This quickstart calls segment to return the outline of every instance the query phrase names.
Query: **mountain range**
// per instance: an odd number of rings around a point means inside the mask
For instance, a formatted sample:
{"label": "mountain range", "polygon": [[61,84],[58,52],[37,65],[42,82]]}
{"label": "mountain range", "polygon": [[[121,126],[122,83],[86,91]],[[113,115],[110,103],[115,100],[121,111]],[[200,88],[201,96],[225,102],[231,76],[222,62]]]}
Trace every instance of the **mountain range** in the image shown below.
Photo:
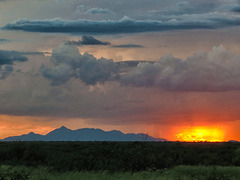
{"label": "mountain range", "polygon": [[74,130],[69,129],[63,126],[61,127],[56,129],[52,131],[45,135],[36,134],[33,132],[28,133],[30,134],[25,134],[18,136],[11,136],[1,140],[4,141],[167,141],[164,139],[160,138],[156,138],[143,133],[136,134],[132,133],[129,133],[125,134],[120,131],[115,130],[109,131],[104,131],[100,129],[86,128]]}

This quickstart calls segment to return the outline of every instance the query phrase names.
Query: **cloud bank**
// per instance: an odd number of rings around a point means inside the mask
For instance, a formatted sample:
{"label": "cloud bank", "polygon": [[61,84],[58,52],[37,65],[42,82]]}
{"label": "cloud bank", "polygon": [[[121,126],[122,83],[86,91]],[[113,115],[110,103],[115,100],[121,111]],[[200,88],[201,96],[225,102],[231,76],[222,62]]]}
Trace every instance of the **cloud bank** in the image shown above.
{"label": "cloud bank", "polygon": [[161,58],[160,61],[152,63],[144,62],[146,63],[139,63],[136,68],[129,72],[124,76],[122,78],[122,83],[130,85],[151,87],[155,87],[171,91],[204,91],[202,92],[240,90],[240,55],[235,54],[230,52],[223,48],[223,46],[214,47],[210,52],[199,52],[190,57],[185,60],[180,59],[176,58],[171,55],[168,55]]}
{"label": "cloud bank", "polygon": [[7,24],[1,29],[6,30],[19,30],[31,32],[61,33],[84,33],[91,34],[89,33],[110,34],[132,33],[160,31],[179,30],[204,29],[212,29],[226,27],[236,26],[240,25],[240,16],[236,15],[227,16],[220,13],[208,13],[210,14],[199,15],[184,15],[180,18],[176,19],[170,19],[162,21],[154,20],[139,20],[131,19],[125,16],[125,17],[118,21],[112,20],[101,20],[103,21],[85,20],[81,19],[77,20],[64,20],[60,19],[42,20],[34,20],[22,19],[12,23]]}
{"label": "cloud bank", "polygon": [[[239,74],[240,70],[239,55],[233,53],[220,46],[214,48],[208,52],[199,52],[190,57],[185,60],[179,59],[169,55],[162,57],[160,61],[154,62],[114,63],[113,61],[105,59],[97,59],[89,54],[80,54],[76,47],[67,45],[63,45],[53,50],[52,57],[46,57],[42,55],[34,56],[29,56],[29,60],[25,62],[19,61],[14,61],[13,65],[14,69],[21,69],[0,82],[0,102],[1,106],[0,110],[1,114],[32,116],[66,117],[66,121],[70,118],[86,118],[86,121],[101,124],[134,124],[138,123],[153,124],[173,124],[190,123],[195,120],[203,119],[207,121],[215,123],[221,121],[237,120],[240,116],[239,109],[240,88],[239,87]],[[11,72],[11,67],[6,67],[5,73]],[[49,80],[54,86],[50,85]],[[46,64],[41,67],[42,63]],[[214,93],[211,91],[219,91]]]}
{"label": "cloud bank", "polygon": [[232,53],[221,46],[215,47],[209,52],[198,52],[184,60],[176,58],[171,55],[167,55],[163,57],[158,61],[152,62],[138,62],[133,66],[129,63],[116,63],[111,60],[103,58],[97,59],[93,56],[87,53],[81,55],[76,47],[68,45],[62,45],[53,51],[51,61],[54,67],[42,66],[41,70],[44,77],[50,79],[53,85],[59,85],[65,83],[71,79],[69,78],[76,78],[89,85],[93,85],[97,83],[102,83],[106,81],[116,81],[127,86],[146,87],[150,87],[168,91],[200,91],[204,92],[240,90],[240,55]]}

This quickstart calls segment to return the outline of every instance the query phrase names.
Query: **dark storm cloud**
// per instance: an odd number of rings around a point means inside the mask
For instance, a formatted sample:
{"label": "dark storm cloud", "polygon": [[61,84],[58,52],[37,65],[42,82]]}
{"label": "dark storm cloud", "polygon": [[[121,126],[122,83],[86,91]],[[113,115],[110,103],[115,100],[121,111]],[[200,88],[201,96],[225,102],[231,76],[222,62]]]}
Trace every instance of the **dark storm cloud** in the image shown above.
{"label": "dark storm cloud", "polygon": [[110,47],[117,48],[143,48],[144,46],[136,44],[123,44],[119,45],[114,45]]}
{"label": "dark storm cloud", "polygon": [[0,66],[2,65],[6,65],[6,64],[10,65],[14,63],[15,61],[19,61],[22,62],[27,61],[27,58],[24,56],[23,56],[21,52],[15,51],[10,51],[0,50]]}
{"label": "dark storm cloud", "polygon": [[205,29],[209,29],[233,26],[236,26],[240,24],[240,16],[223,16],[217,13],[213,13],[211,14],[207,14],[200,16],[182,16],[186,19],[171,19],[166,21],[150,20],[136,20],[125,17],[122,19],[117,21],[113,20],[101,20],[103,21],[85,20],[82,19],[78,20],[64,20],[60,19],[44,20],[33,20],[23,19],[6,25],[1,29],[8,30],[19,30],[33,32],[63,33],[85,33],[89,34],[93,33],[110,34],[129,33],[161,31],[176,30]]}
{"label": "dark storm cloud", "polygon": [[68,81],[72,77],[82,80],[86,84],[93,85],[99,82],[103,82],[110,79],[116,75],[117,69],[117,65],[111,60],[103,58],[97,59],[93,56],[87,53],[80,54],[77,48],[73,46],[67,45],[62,45],[53,51],[51,58],[51,61],[55,68],[51,68],[43,65],[41,68],[42,73],[44,77],[49,79],[52,81],[52,85],[59,85],[64,83]]}
{"label": "dark storm cloud", "polygon": [[23,56],[21,52],[15,51],[10,51],[0,50],[0,79],[4,79],[13,72],[13,68],[12,64],[13,65],[15,61],[24,62],[28,60],[25,56]]}
{"label": "dark storm cloud", "polygon": [[206,92],[219,91],[223,91],[240,90],[240,55],[234,54],[228,51],[221,46],[215,47],[209,52],[201,52],[197,53],[192,56],[187,58],[186,60],[182,60],[169,55],[161,58],[160,61],[152,63],[144,62],[146,63],[139,63],[136,68],[129,72],[124,76],[122,78],[122,83],[136,86],[155,87],[166,90],[175,91],[201,91]]}
{"label": "dark storm cloud", "polygon": [[76,41],[69,41],[64,44],[75,45],[79,46],[86,45],[109,45],[112,43],[108,42],[100,41],[100,40],[93,38],[95,37],[89,36],[82,36],[82,40]]}

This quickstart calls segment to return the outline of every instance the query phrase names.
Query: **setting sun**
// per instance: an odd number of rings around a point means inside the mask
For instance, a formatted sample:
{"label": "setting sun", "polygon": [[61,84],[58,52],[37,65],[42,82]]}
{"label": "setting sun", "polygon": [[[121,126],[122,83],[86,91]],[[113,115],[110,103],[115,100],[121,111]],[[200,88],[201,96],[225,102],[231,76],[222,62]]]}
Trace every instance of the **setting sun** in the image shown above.
{"label": "setting sun", "polygon": [[180,141],[195,142],[204,141],[213,142],[217,142],[224,141],[224,135],[223,131],[219,128],[205,127],[193,127],[191,128],[185,129],[180,133],[176,135],[178,140]]}

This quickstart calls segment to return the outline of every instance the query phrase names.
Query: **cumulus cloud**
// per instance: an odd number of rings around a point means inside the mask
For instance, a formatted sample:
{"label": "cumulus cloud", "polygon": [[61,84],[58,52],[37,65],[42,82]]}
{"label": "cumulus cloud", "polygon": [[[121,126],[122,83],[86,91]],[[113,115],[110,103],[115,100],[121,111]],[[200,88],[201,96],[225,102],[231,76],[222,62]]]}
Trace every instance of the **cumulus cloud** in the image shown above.
{"label": "cumulus cloud", "polygon": [[91,84],[91,85],[109,80],[115,76],[117,71],[117,65],[111,60],[103,58],[97,59],[92,55],[88,54],[89,53],[80,54],[77,48],[73,46],[64,44],[52,51],[51,61],[54,67],[53,68],[43,65],[42,64],[41,71],[44,77],[49,79],[52,81],[52,85],[57,85],[62,84],[68,81],[72,77],[82,80],[86,84]]}
{"label": "cumulus cloud", "polygon": [[167,90],[176,91],[221,91],[240,90],[240,55],[235,54],[223,48],[223,46],[214,47],[210,52],[201,52],[197,53],[190,57],[185,60],[175,58],[171,55],[164,56],[159,61],[152,63],[144,62],[146,63],[139,63],[136,68],[129,72],[124,76],[122,78],[122,83],[130,85],[152,87],[156,87]]}
{"label": "cumulus cloud", "polygon": [[167,55],[163,57],[158,61],[152,62],[143,62],[139,61],[120,63],[116,63],[111,60],[103,58],[97,59],[88,53],[80,54],[76,47],[65,44],[53,50],[51,60],[53,67],[44,65],[41,67],[41,71],[44,77],[51,80],[52,85],[60,85],[65,83],[72,78],[78,79],[88,85],[94,85],[97,83],[102,83],[110,80],[120,82],[121,84],[139,87],[151,87],[169,91],[197,91],[206,92],[240,90],[240,55],[232,53],[221,46],[215,47],[209,52],[198,52],[184,60],[176,58],[171,55]]}
{"label": "cumulus cloud", "polygon": [[95,37],[89,36],[82,36],[82,40],[76,41],[69,41],[64,44],[75,45],[79,46],[86,45],[110,45],[111,43],[109,42],[101,41],[97,39],[93,38]]}
{"label": "cumulus cloud", "polygon": [[79,19],[80,20],[64,20],[60,19],[42,20],[34,20],[22,19],[12,23],[7,24],[1,29],[6,30],[19,30],[33,32],[63,33],[86,33],[90,34],[92,33],[111,34],[130,33],[145,32],[162,31],[175,30],[198,29],[207,29],[227,27],[236,26],[240,24],[240,17],[237,15],[233,15],[229,16],[223,13],[213,12],[215,13],[211,13],[200,15],[184,15],[180,17],[182,18],[168,19],[163,21],[155,20],[139,20],[131,19],[125,16],[125,17],[118,21],[112,20],[105,20],[99,21]]}
{"label": "cumulus cloud", "polygon": [[89,14],[95,14],[93,15],[98,14],[112,14],[113,12],[108,9],[96,8],[92,8],[88,10],[84,13]]}
{"label": "cumulus cloud", "polygon": [[144,46],[137,44],[122,44],[118,45],[114,45],[110,47],[117,48],[143,48]]}
{"label": "cumulus cloud", "polygon": [[[97,75],[89,68],[83,68],[84,64],[100,61],[90,55],[86,56],[79,54],[77,48],[62,45],[54,50],[49,63],[49,57],[39,56],[29,56],[29,60],[22,65],[18,62],[12,64],[15,70],[17,68],[21,69],[1,82],[0,93],[1,114],[29,116],[41,116],[50,118],[40,118],[44,121],[66,117],[65,120],[69,121],[73,118],[85,118],[86,122],[111,125],[132,124],[134,128],[138,124],[144,124],[144,129],[146,124],[152,124],[155,128],[157,124],[175,124],[198,122],[200,118],[213,123],[223,121],[238,120],[240,116],[239,108],[240,102],[240,91],[229,91],[219,88],[217,93],[207,92],[209,89],[201,88],[202,91],[191,89],[186,84],[192,85],[194,80],[201,85],[205,82],[210,82],[206,85],[213,89],[218,83],[212,78],[220,74],[222,77],[228,75],[226,79],[228,81],[232,80],[232,84],[239,84],[237,80],[239,76],[239,55],[234,54],[226,50],[222,47],[215,47],[211,52],[199,52],[185,60],[175,58],[171,56],[166,56],[161,59],[162,63],[156,62],[149,63],[145,62],[125,62],[124,72],[119,76],[129,78],[129,73],[138,72],[138,76],[135,76],[135,83],[129,81],[130,85],[123,86],[120,82],[127,83],[122,81],[108,81],[90,86],[83,81],[81,75],[74,78],[73,74],[79,70],[76,69],[84,69],[86,74]],[[178,81],[189,92],[179,92],[178,86],[170,89],[168,84],[158,84],[157,78],[169,79],[168,83],[174,83],[174,72],[187,80],[186,82]],[[48,78],[43,77],[39,72],[41,63],[45,63],[45,67],[49,70]],[[51,86],[49,80],[56,83],[58,79],[59,86]],[[69,79],[63,84],[61,78],[65,78],[65,73]],[[143,78],[147,79],[145,85],[141,82]],[[107,71],[108,64],[103,69]],[[202,72],[202,78],[195,78],[200,76]],[[109,78],[101,78],[111,80],[112,76]],[[138,78],[140,84],[136,85]],[[100,71],[96,71],[98,76]],[[161,72],[161,76],[156,76]],[[148,77],[150,81],[147,85]],[[161,90],[165,88],[169,91]],[[140,65],[144,68],[139,69]],[[158,69],[162,67],[162,71]]]}

